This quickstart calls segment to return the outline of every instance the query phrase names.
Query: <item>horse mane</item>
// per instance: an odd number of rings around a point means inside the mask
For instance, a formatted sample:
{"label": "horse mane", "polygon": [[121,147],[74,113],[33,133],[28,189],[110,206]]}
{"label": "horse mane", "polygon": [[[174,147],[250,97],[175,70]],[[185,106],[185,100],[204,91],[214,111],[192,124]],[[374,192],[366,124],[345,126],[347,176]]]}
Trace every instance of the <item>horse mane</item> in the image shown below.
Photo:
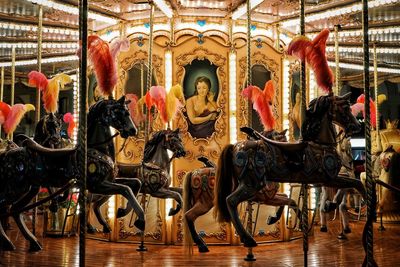
{"label": "horse mane", "polygon": [[308,109],[306,111],[306,117],[302,125],[301,130],[301,134],[304,141],[310,141],[314,139],[316,135],[320,132],[321,125],[321,121],[323,116],[327,111],[331,103],[328,95],[326,95],[312,100],[309,105]]}
{"label": "horse mane", "polygon": [[95,121],[104,110],[105,106],[107,106],[111,100],[107,100],[103,99],[105,100],[101,100],[95,103],[91,106],[90,106],[87,119],[88,127],[94,123]]}
{"label": "horse mane", "polygon": [[158,145],[162,140],[164,137],[166,133],[165,130],[161,130],[161,131],[156,132],[149,141],[145,144],[144,153],[143,162],[148,162],[153,156],[156,151]]}

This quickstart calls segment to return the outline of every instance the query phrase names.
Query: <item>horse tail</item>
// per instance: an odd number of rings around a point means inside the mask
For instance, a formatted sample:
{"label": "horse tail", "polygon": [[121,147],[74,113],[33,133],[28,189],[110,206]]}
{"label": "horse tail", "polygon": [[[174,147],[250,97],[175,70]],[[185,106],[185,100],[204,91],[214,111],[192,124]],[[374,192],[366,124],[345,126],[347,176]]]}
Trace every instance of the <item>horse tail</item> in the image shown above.
{"label": "horse tail", "polygon": [[216,176],[214,192],[214,218],[216,218],[218,222],[230,222],[231,220],[229,211],[227,206],[226,199],[232,192],[233,182],[232,176],[233,166],[232,158],[233,156],[233,144],[228,144],[223,150],[219,158]]}
{"label": "horse tail", "polygon": [[192,176],[192,172],[188,172],[185,177],[183,185],[183,222],[184,240],[185,252],[188,254],[193,254],[193,241],[188,225],[186,218],[186,214],[190,208],[192,208],[191,198],[192,198],[191,182]]}

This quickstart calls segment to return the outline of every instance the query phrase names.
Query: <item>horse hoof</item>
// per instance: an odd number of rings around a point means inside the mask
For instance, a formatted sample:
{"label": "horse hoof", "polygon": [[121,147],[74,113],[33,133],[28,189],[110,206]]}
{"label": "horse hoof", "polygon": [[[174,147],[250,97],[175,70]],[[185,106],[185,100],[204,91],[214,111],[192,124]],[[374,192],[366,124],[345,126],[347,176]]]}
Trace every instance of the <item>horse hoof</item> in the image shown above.
{"label": "horse hoof", "polygon": [[103,233],[106,234],[110,233],[111,231],[111,229],[108,225],[107,227],[103,227]]}
{"label": "horse hoof", "polygon": [[145,229],[145,221],[143,219],[139,219],[135,221],[134,224],[139,230],[144,231]]}
{"label": "horse hoof", "polygon": [[257,242],[252,238],[248,239],[244,242],[242,243],[244,243],[244,247],[255,247],[257,246]]}
{"label": "horse hoof", "polygon": [[320,228],[320,232],[327,232],[328,230],[327,231],[327,226],[321,226]]}
{"label": "horse hoof", "polygon": [[209,252],[209,251],[208,247],[203,245],[204,246],[199,246],[198,249],[200,253],[204,253]]}
{"label": "horse hoof", "polygon": [[2,244],[1,246],[1,250],[4,251],[14,251],[16,248],[11,242],[5,241],[2,242],[1,240],[0,243]]}
{"label": "horse hoof", "polygon": [[31,242],[30,245],[29,252],[36,252],[42,250],[42,246],[41,245],[39,242]]}
{"label": "horse hoof", "polygon": [[122,208],[118,208],[116,217],[119,218],[123,217],[127,215],[124,209]]}
{"label": "horse hoof", "polygon": [[352,232],[350,228],[344,228],[344,230],[343,230],[345,234],[348,234]]}
{"label": "horse hoof", "polygon": [[275,217],[269,216],[267,220],[266,221],[267,225],[271,225],[276,223],[277,222],[277,218]]}
{"label": "horse hoof", "polygon": [[91,234],[95,234],[97,231],[98,230],[94,227],[90,225],[91,226],[87,226],[87,233]]}

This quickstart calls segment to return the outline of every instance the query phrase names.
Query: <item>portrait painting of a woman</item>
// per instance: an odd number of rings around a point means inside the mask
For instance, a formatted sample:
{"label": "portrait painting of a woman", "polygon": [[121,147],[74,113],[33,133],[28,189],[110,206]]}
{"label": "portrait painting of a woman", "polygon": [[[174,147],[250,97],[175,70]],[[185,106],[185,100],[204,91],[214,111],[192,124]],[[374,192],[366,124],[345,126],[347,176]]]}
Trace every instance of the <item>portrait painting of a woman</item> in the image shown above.
{"label": "portrait painting of a woman", "polygon": [[187,99],[186,106],[188,121],[188,130],[192,137],[201,138],[206,138],[211,136],[214,131],[214,125],[218,114],[217,111],[217,104],[214,98],[214,94],[211,90],[211,83],[210,79],[204,76],[200,76],[196,78],[194,83],[195,91],[194,95]]}

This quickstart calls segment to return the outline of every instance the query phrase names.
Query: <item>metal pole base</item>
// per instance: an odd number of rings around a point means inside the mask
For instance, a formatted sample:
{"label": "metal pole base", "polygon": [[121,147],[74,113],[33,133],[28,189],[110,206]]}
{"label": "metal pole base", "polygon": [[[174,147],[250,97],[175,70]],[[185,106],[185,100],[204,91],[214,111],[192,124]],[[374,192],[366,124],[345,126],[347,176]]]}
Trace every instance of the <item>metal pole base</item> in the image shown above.
{"label": "metal pole base", "polygon": [[256,259],[254,255],[255,254],[253,254],[251,249],[249,249],[248,253],[244,259],[246,261],[256,261]]}
{"label": "metal pole base", "polygon": [[342,232],[336,237],[340,240],[348,240],[348,239],[346,235],[347,234],[345,234]]}
{"label": "metal pole base", "polygon": [[145,247],[144,242],[141,242],[141,243],[137,249],[136,250],[136,251],[143,252],[147,251],[148,249]]}
{"label": "metal pole base", "polygon": [[380,213],[380,226],[378,227],[378,231],[381,232],[385,231],[386,230],[384,226],[383,225],[383,213]]}

